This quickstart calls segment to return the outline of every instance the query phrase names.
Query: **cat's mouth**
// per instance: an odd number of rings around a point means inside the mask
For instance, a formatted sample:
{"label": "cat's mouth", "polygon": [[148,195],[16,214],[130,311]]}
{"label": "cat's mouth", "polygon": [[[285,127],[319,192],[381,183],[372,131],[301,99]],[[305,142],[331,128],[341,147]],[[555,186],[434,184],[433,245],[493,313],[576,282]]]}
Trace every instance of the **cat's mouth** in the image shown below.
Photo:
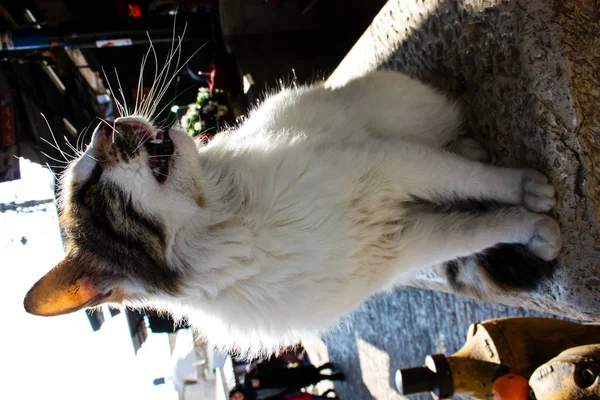
{"label": "cat's mouth", "polygon": [[144,146],[146,148],[148,160],[148,164],[154,176],[159,183],[164,183],[168,176],[170,160],[174,152],[174,146],[169,134],[169,129],[163,130],[165,131],[160,130],[156,133],[156,137],[151,140],[147,140]]}

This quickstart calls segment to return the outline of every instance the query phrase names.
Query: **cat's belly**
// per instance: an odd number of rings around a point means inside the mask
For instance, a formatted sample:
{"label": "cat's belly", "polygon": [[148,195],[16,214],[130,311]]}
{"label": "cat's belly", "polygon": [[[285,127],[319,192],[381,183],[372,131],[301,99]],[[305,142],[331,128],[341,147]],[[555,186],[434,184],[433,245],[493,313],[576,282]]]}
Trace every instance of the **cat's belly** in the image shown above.
{"label": "cat's belly", "polygon": [[[357,153],[334,150],[327,154],[312,147],[271,156],[264,164],[254,163],[243,172],[252,176],[254,189],[239,216],[244,222],[243,238],[234,242],[243,244],[240,254],[207,271],[201,281],[227,279],[227,284],[217,284],[211,298],[198,304],[204,315],[211,315],[229,329],[238,329],[241,337],[246,332],[256,332],[257,337],[278,337],[325,330],[335,320],[347,314],[371,296],[391,283],[398,272],[398,255],[402,248],[402,203],[407,197],[391,177],[399,173],[377,159],[371,159],[372,153]],[[227,252],[227,245],[218,246]]]}

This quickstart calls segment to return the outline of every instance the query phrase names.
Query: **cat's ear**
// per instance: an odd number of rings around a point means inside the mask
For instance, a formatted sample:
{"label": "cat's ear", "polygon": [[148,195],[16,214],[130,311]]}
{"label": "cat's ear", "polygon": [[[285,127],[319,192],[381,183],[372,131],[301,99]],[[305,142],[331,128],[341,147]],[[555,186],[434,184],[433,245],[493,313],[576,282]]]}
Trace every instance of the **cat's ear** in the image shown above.
{"label": "cat's ear", "polygon": [[46,316],[52,316],[64,314],[79,310],[83,308],[95,306],[109,301],[113,294],[111,290],[101,290],[98,284],[99,280],[93,277],[82,277],[76,278],[74,273],[78,267],[76,259],[65,259],[33,285],[24,299],[24,306],[26,311],[32,314]]}

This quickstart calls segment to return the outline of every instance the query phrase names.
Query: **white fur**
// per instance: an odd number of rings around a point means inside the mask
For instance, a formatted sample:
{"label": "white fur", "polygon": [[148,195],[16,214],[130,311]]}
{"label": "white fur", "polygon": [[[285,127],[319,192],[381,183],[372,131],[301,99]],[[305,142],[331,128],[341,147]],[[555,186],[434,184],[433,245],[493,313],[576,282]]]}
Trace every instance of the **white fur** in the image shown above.
{"label": "white fur", "polygon": [[[372,295],[424,267],[478,252],[500,243],[530,243],[530,249],[546,260],[557,256],[561,236],[555,221],[536,212],[548,211],[555,204],[553,187],[536,171],[493,167],[463,158],[442,148],[457,140],[461,123],[460,107],[429,87],[398,73],[376,72],[336,88],[321,86],[286,90],[267,99],[237,130],[217,135],[207,146],[196,149],[185,132],[170,130],[176,149],[167,181],[159,185],[143,164],[122,164],[110,172],[110,178],[124,186],[142,209],[159,217],[169,229],[168,259],[174,268],[191,269],[183,296],[155,298],[151,304],[185,316],[214,344],[253,352],[271,350],[297,342],[302,334],[321,332]],[[433,202],[464,198],[494,200],[514,206],[480,215],[407,213],[401,204],[414,196]],[[485,158],[468,140],[466,151],[475,159]],[[195,199],[199,192],[206,200],[206,208],[199,207]]]}

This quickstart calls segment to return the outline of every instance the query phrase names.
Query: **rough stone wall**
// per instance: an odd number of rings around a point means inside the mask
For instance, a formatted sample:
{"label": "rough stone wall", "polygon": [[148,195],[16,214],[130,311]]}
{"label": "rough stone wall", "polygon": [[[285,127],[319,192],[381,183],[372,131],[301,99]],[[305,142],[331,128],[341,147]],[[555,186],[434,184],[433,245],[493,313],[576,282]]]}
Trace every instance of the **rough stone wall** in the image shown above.
{"label": "rough stone wall", "polygon": [[[576,1],[496,1],[492,0],[418,1],[390,0],[369,28],[329,79],[336,82],[342,82],[373,69],[389,69],[404,72],[442,90],[462,103],[465,109],[466,129],[490,152],[493,164],[516,167],[528,166],[541,170],[549,176],[558,192],[558,205],[552,213],[560,222],[565,244],[559,260],[560,266],[554,279],[535,292],[506,296],[489,292],[485,299],[505,304],[527,307],[577,319],[600,320],[600,237],[597,230],[600,217],[600,141],[600,112],[597,107],[600,94],[600,7],[592,0]],[[412,285],[436,290],[451,291],[442,277],[433,269],[420,274]],[[475,292],[466,288],[462,294],[476,296]]]}

